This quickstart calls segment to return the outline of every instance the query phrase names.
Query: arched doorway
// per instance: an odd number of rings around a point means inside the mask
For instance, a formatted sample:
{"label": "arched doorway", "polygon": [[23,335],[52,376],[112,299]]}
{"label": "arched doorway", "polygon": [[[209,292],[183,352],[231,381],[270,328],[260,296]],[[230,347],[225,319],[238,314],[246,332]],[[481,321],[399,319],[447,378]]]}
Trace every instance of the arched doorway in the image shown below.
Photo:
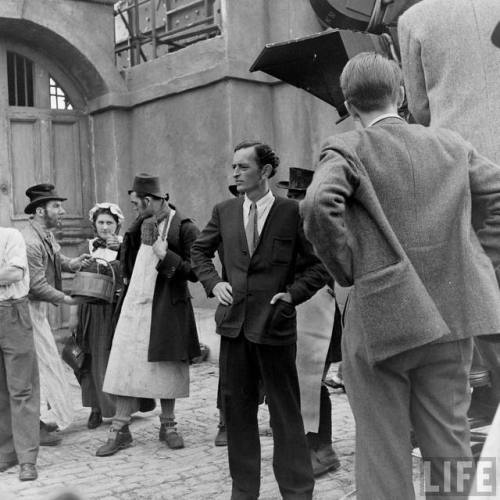
{"label": "arched doorway", "polygon": [[28,186],[42,182],[52,182],[68,200],[65,204],[67,212],[64,223],[73,237],[83,236],[86,227],[85,216],[92,198],[93,186],[90,164],[89,123],[85,108],[85,102],[74,83],[54,65],[43,56],[19,44],[0,40],[0,93],[0,164],[1,224],[19,226],[28,219],[23,210],[27,200],[24,192]]}
{"label": "arched doorway", "polygon": [[[86,112],[86,104],[77,84],[55,64],[42,54],[19,43],[0,39],[0,225],[20,228],[28,222],[28,216],[23,212],[28,200],[25,194],[27,187],[36,183],[50,182],[56,185],[59,193],[69,199],[65,203],[66,214],[58,238],[66,255],[75,255],[84,239],[89,233],[89,224],[86,215],[95,198],[95,188],[91,166],[91,150],[89,138],[89,118]],[[51,314],[51,321],[56,328],[63,327],[65,312],[58,307],[59,312]],[[71,276],[65,276],[66,289],[70,284]]]}

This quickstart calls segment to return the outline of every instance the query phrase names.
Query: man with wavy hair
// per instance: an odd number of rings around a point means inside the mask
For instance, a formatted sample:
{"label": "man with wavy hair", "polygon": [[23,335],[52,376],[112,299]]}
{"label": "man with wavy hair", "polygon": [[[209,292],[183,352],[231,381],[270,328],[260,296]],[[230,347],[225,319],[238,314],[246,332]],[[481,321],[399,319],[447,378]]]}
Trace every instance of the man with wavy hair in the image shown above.
{"label": "man with wavy hair", "polygon": [[[226,418],[229,464],[232,481],[232,500],[252,500],[258,498],[260,487],[260,446],[257,417],[259,394],[259,380],[262,380],[270,413],[275,448],[273,464],[276,478],[283,498],[290,500],[312,499],[314,480],[300,409],[299,385],[295,363],[296,347],[296,306],[309,298],[326,283],[327,274],[304,236],[297,201],[276,197],[269,189],[269,181],[279,164],[279,158],[270,146],[257,141],[245,141],[235,147],[232,165],[237,191],[245,195],[218,204],[214,207],[211,219],[193,246],[191,253],[194,268],[209,297],[216,297],[219,303],[215,316],[217,331],[221,336],[220,371],[222,403]],[[224,281],[211,262],[218,250],[224,270]],[[299,277],[296,273],[295,264],[300,255],[304,266]]]}

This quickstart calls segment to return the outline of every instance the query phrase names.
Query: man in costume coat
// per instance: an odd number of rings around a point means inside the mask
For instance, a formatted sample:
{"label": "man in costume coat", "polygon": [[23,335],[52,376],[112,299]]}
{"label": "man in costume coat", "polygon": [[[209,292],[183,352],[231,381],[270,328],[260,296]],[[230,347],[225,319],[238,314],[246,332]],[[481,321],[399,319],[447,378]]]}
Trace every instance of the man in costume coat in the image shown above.
{"label": "man in costume coat", "polygon": [[[25,212],[31,216],[29,223],[22,231],[26,244],[30,279],[29,306],[39,367],[42,408],[40,438],[40,445],[55,446],[61,441],[60,437],[50,432],[51,428],[46,424],[53,421],[58,428],[63,429],[70,425],[73,417],[73,410],[69,383],[47,316],[49,302],[57,306],[63,304],[71,305],[76,303],[71,297],[62,291],[62,271],[75,272],[90,262],[90,255],[83,254],[75,258],[69,258],[60,253],[60,247],[51,231],[59,226],[65,211],[61,203],[67,199],[59,196],[53,184],[38,184],[27,189],[26,194],[30,199],[30,203],[25,207]],[[49,404],[51,411],[46,411]]]}
{"label": "man in costume coat", "polygon": [[167,204],[168,196],[160,189],[159,178],[145,173],[136,175],[133,187],[129,192],[132,204],[137,208],[139,216],[125,235],[120,251],[124,279],[128,284],[116,328],[103,387],[103,391],[116,395],[116,410],[107,443],[97,450],[97,456],[109,456],[131,444],[132,439],[128,426],[133,412],[139,409],[137,398],[160,399],[162,408],[159,439],[173,449],[185,447],[183,438],[177,430],[174,415],[175,398],[189,396],[189,364],[191,359],[200,355],[195,319],[187,282],[197,280],[190,263],[190,249],[199,232],[192,220],[179,214],[172,205]]}

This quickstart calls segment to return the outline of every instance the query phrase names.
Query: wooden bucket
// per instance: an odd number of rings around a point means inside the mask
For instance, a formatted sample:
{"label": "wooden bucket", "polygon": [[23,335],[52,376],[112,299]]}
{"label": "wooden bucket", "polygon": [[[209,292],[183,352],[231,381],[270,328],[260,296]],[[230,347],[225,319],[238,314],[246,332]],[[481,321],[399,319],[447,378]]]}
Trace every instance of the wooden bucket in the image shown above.
{"label": "wooden bucket", "polygon": [[113,268],[107,261],[97,258],[94,260],[103,262],[110,268],[112,276],[99,273],[99,265],[96,272],[90,272],[80,271],[76,273],[73,279],[71,296],[80,302],[89,303],[113,303],[116,286],[116,276]]}

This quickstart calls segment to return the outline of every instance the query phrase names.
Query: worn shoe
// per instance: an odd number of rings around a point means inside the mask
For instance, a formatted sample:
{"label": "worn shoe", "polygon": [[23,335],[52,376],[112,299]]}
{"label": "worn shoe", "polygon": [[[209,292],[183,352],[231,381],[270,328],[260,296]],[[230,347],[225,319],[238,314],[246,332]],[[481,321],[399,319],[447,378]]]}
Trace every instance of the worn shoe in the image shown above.
{"label": "worn shoe", "polygon": [[100,426],[101,425],[103,421],[101,412],[96,410],[92,410],[88,420],[87,425],[88,429],[94,429]]}
{"label": "worn shoe", "polygon": [[18,462],[17,458],[15,458],[10,461],[6,462],[0,462],[0,473],[6,471],[11,468],[17,465],[18,463]]}
{"label": "worn shoe", "polygon": [[46,423],[42,421],[40,421],[40,429],[44,428],[47,432],[54,432],[59,430],[59,426],[56,423],[52,422]]}
{"label": "worn shoe", "polygon": [[49,433],[46,429],[45,427],[41,427],[40,432],[40,446],[55,446],[59,445],[62,441],[61,437],[54,433]]}
{"label": "worn shoe", "polygon": [[166,442],[167,446],[172,449],[180,449],[185,447],[183,439],[181,435],[177,430],[174,421],[173,425],[165,424],[162,423],[160,426],[159,435],[159,440]]}
{"label": "worn shoe", "polygon": [[227,430],[225,425],[223,424],[219,424],[218,427],[218,431],[214,441],[215,446],[227,446]]}
{"label": "worn shoe", "polygon": [[21,481],[32,481],[37,479],[38,475],[37,470],[35,464],[29,463],[22,463],[24,464],[20,464],[19,479]]}
{"label": "worn shoe", "polygon": [[128,448],[131,444],[133,440],[127,424],[120,429],[114,429],[112,426],[109,430],[107,443],[103,445],[97,449],[96,456],[101,457],[109,456],[113,455],[122,449]]}
{"label": "worn shoe", "polygon": [[311,450],[311,460],[313,471],[314,477],[320,476],[328,472],[337,470],[340,466],[340,462],[336,454],[331,445],[326,445],[316,450]]}

